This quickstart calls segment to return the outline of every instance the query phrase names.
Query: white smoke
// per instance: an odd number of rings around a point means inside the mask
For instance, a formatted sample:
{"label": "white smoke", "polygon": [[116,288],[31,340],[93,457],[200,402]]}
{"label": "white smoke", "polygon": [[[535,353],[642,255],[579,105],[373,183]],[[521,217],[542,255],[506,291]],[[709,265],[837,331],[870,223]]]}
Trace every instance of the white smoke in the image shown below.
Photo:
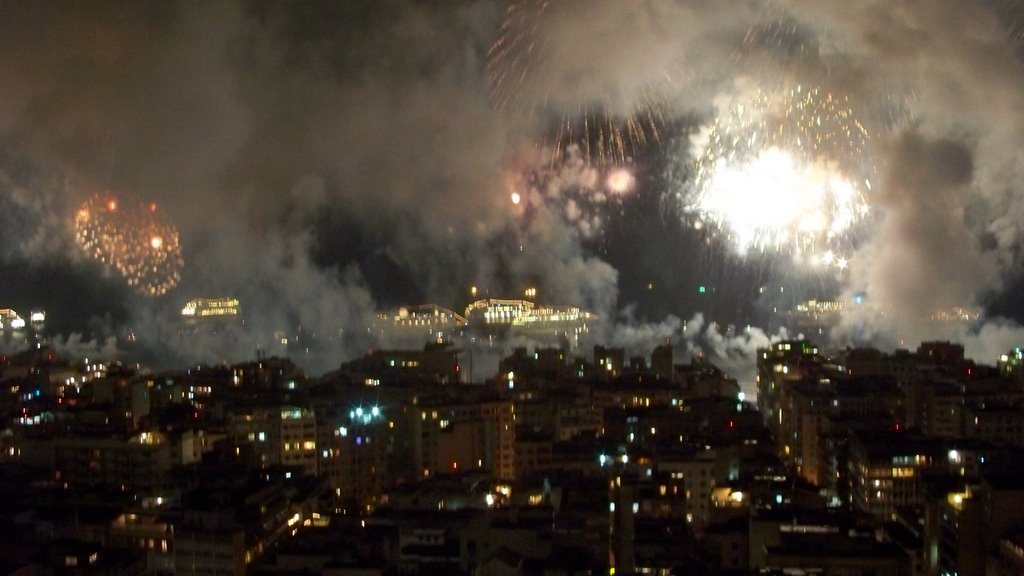
{"label": "white smoke", "polygon": [[[179,224],[187,265],[180,289],[162,301],[125,301],[129,325],[140,339],[171,347],[179,356],[229,361],[247,357],[280,330],[314,340],[327,367],[363,350],[366,318],[393,293],[439,302],[459,302],[471,281],[511,295],[533,283],[546,303],[579,305],[615,321],[602,336],[628,347],[670,338],[723,363],[738,376],[753,365],[751,351],[781,336],[743,327],[731,332],[698,315],[681,324],[676,316],[646,326],[621,312],[620,271],[587,245],[603,233],[616,200],[603,191],[603,173],[569,153],[564,164],[551,166],[551,154],[534,151],[548,129],[546,115],[518,115],[493,107],[486,60],[506,14],[502,1],[469,0],[445,3],[363,3],[354,18],[343,3],[316,6],[230,2],[205,5],[113,3],[107,7],[9,3],[0,8],[0,52],[15,56],[0,61],[0,200],[4,264],[53,262],[80,267],[67,225],[78,201],[104,188],[157,202]],[[972,0],[923,0],[916,2],[809,0],[690,2],[602,0],[580,4],[556,1],[535,30],[545,58],[531,63],[516,96],[530,108],[571,116],[598,104],[611,114],[632,115],[655,88],[659,126],[710,114],[717,95],[734,93],[737,77],[756,83],[809,83],[843,94],[868,115],[888,117],[895,101],[904,120],[877,134],[877,222],[852,261],[845,294],[863,293],[901,312],[894,328],[862,318],[859,334],[876,333],[898,343],[931,336],[917,320],[934,306],[982,307],[1014,277],[1006,271],[1019,268],[1024,217],[1024,86],[1018,57],[996,12]],[[192,296],[239,296],[254,337],[227,340],[183,338],[175,327],[181,304]],[[969,349],[989,359],[1021,334],[1010,321],[992,321],[961,333]],[[524,156],[535,178],[524,182],[519,214],[509,200],[508,174],[524,175]],[[662,254],[680,247],[636,245],[636,253]],[[95,279],[99,293],[113,280]]]}

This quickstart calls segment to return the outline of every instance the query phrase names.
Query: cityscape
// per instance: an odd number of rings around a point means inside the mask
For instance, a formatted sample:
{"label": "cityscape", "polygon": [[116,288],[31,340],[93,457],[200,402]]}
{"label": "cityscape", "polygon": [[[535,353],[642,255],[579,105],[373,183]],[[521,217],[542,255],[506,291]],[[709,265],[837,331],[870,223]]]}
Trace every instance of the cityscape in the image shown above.
{"label": "cityscape", "polygon": [[[5,335],[25,345],[20,353],[0,357],[0,466],[4,517],[0,564],[8,574],[662,574],[1018,574],[1024,567],[1024,510],[1015,504],[1024,494],[1024,351],[1011,349],[986,364],[965,358],[962,344],[933,340],[910,349],[845,348],[827,352],[811,340],[780,340],[758,350],[753,393],[700,355],[679,359],[669,341],[640,356],[608,346],[514,348],[493,373],[471,379],[454,335],[468,330],[487,340],[494,331],[542,321],[572,339],[588,313],[537,307],[525,300],[487,299],[472,303],[464,316],[435,305],[401,308],[397,315],[381,314],[376,324],[433,336],[419,349],[374,349],[322,375],[309,375],[289,358],[262,354],[244,362],[160,371],[105,358],[63,358],[45,341],[45,313],[35,313],[27,324],[13,310],[3,310]],[[237,299],[191,299],[182,310],[183,330],[207,329],[240,313]]]}
{"label": "cityscape", "polygon": [[1024,85],[1024,0],[419,0],[35,1],[0,5],[0,575],[479,576],[785,575],[790,576],[1007,576],[1024,574]]}

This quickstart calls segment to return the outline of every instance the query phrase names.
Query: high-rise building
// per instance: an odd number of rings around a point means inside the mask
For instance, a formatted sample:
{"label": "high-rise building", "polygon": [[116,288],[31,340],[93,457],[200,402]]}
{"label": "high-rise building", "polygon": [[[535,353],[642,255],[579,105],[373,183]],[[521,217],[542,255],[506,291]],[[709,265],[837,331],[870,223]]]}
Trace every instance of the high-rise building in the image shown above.
{"label": "high-rise building", "polygon": [[980,442],[968,440],[954,440],[916,436],[906,432],[885,431],[881,432],[851,434],[849,464],[851,491],[854,507],[874,515],[881,520],[888,520],[901,509],[923,506],[929,487],[942,486],[962,488],[966,483],[975,482],[979,476],[980,464],[990,454],[991,448]]}
{"label": "high-rise building", "polygon": [[510,399],[498,397],[478,398],[465,397],[457,400],[425,400],[418,403],[419,418],[414,417],[413,437],[416,466],[426,478],[436,474],[453,473],[475,470],[488,470],[496,479],[510,481],[515,478],[515,437],[514,406]]}
{"label": "high-rise building", "polygon": [[239,409],[228,417],[230,439],[236,447],[246,446],[250,448],[255,459],[254,464],[259,467],[266,467],[280,465],[295,467],[310,475],[318,475],[316,419],[314,411],[305,408],[283,405]]}
{"label": "high-rise building", "polygon": [[608,348],[599,345],[595,345],[594,350],[594,364],[597,368],[599,374],[606,374],[607,376],[614,377],[621,374],[625,365],[625,350],[622,348]]}
{"label": "high-rise building", "polygon": [[655,347],[651,355],[651,371],[659,377],[670,380],[674,377],[673,350],[670,341]]}
{"label": "high-rise building", "polygon": [[158,432],[143,432],[129,437],[64,437],[55,439],[53,443],[56,482],[59,487],[71,490],[109,489],[133,495],[138,499],[159,493],[168,480],[167,474],[172,465],[170,446],[165,436]]}
{"label": "high-rise building", "polygon": [[446,343],[429,343],[421,350],[374,350],[362,357],[345,363],[340,367],[340,373],[365,381],[370,386],[416,380],[432,382],[440,384],[453,384],[459,382],[462,372],[458,357],[459,351],[451,348]]}
{"label": "high-rise building", "polygon": [[1024,351],[1020,346],[1001,355],[998,360],[997,367],[1002,374],[1019,379],[1024,378],[1024,370],[1021,369],[1024,364]]}
{"label": "high-rise building", "polygon": [[321,442],[319,446],[321,461],[321,473],[327,477],[341,509],[345,512],[369,513],[376,507],[389,481],[397,474],[388,468],[388,461],[395,448],[394,443],[395,421],[385,416],[383,408],[377,405],[354,406],[333,420],[329,426],[324,426],[320,433]]}

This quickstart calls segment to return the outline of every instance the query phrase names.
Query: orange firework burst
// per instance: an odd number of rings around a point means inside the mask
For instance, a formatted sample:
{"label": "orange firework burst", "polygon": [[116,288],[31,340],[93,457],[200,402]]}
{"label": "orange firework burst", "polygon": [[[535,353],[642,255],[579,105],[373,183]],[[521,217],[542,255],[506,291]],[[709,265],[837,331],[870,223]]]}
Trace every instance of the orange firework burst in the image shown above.
{"label": "orange firework burst", "polygon": [[81,205],[76,213],[74,221],[76,242],[85,253],[121,275],[129,285],[143,295],[154,297],[162,295],[178,284],[183,265],[177,228],[152,204],[122,202],[108,195],[94,195]]}

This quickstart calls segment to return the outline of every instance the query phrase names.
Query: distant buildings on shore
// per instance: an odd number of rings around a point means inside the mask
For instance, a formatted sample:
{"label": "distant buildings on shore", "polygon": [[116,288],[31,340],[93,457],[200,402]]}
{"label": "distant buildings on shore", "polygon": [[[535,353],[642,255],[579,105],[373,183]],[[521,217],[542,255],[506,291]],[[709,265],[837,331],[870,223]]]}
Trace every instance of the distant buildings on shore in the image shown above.
{"label": "distant buildings on shore", "polygon": [[462,314],[435,304],[412,306],[403,306],[391,311],[378,313],[372,330],[383,342],[421,337],[444,340],[465,336],[488,339],[508,337],[524,337],[535,341],[573,345],[577,344],[580,336],[589,332],[591,323],[597,319],[596,315],[574,306],[555,306],[539,305],[529,300],[487,298],[471,302]]}

